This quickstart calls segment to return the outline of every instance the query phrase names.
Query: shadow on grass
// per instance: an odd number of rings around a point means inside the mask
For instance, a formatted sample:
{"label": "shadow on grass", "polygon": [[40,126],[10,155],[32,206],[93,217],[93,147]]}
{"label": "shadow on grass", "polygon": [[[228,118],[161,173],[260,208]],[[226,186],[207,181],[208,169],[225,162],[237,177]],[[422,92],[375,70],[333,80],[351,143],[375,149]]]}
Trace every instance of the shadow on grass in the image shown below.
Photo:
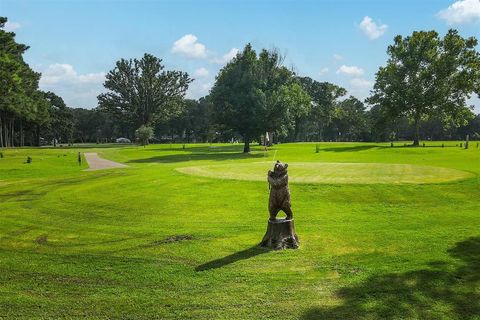
{"label": "shadow on grass", "polygon": [[340,289],[335,295],[343,300],[342,305],[331,307],[320,307],[311,309],[304,314],[302,319],[436,319],[440,318],[459,319],[477,319],[480,315],[480,237],[472,237],[457,244],[447,252],[459,261],[453,262],[436,261],[429,263],[428,268],[402,273],[395,273],[372,276],[360,284]]}
{"label": "shadow on grass", "polygon": [[29,148],[48,149],[54,150],[73,149],[94,149],[92,148],[101,149],[115,148],[126,147],[134,147],[138,145],[131,143],[130,144],[126,143],[113,143],[105,144],[85,143],[87,144],[82,144],[66,145],[62,144],[55,147],[51,145],[36,147],[38,146],[34,146],[22,147],[18,149],[24,148],[29,149]]}
{"label": "shadow on grass", "polygon": [[229,160],[252,159],[258,158],[262,158],[265,156],[261,153],[247,154],[242,153],[222,152],[195,152],[191,153],[175,154],[168,155],[158,156],[147,158],[134,159],[127,162],[130,163],[151,163],[155,162],[162,163],[171,163],[191,161],[208,160],[220,161]]}
{"label": "shadow on grass", "polygon": [[374,148],[378,148],[378,146],[374,145],[370,145],[366,146],[365,145],[361,146],[357,146],[341,147],[334,147],[324,148],[320,147],[320,153],[321,151],[332,152],[352,152],[363,151],[368,150]]}
{"label": "shadow on grass", "polygon": [[196,272],[220,268],[225,266],[236,262],[241,260],[245,260],[256,256],[262,254],[270,252],[268,249],[262,248],[258,246],[254,246],[249,248],[235,253],[224,257],[219,259],[213,260],[204,264],[197,266],[195,269]]}
{"label": "shadow on grass", "polygon": [[396,143],[393,147],[389,145],[388,146],[380,145],[367,145],[343,147],[332,147],[324,148],[320,147],[320,151],[333,152],[352,152],[365,151],[371,149],[398,149],[407,148],[411,149],[432,148],[459,148],[458,146],[452,145],[446,145],[442,147],[441,145],[428,145],[428,144],[423,147],[422,145],[418,146],[413,146],[411,143],[407,144]]}
{"label": "shadow on grass", "polygon": [[[150,145],[150,147],[144,150],[149,151],[165,151],[176,152],[181,151],[202,153],[211,152],[224,152],[243,153],[243,145],[238,144],[224,145],[207,145],[203,144],[199,145],[195,144],[190,144],[186,143],[184,149],[182,144],[173,146],[169,146],[168,144],[162,144]],[[263,147],[255,145],[251,145],[251,151],[263,151]]]}

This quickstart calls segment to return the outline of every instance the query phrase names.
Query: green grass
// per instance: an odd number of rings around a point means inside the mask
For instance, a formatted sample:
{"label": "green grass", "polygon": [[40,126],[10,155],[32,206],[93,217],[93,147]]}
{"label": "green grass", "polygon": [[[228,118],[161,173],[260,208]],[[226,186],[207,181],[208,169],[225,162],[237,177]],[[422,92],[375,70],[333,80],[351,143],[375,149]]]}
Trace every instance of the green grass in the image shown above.
{"label": "green grass", "polygon": [[[315,153],[315,144],[283,144],[264,152],[256,146],[250,155],[241,154],[241,145],[188,145],[184,151],[181,145],[165,145],[56,149],[6,149],[0,163],[0,318],[44,319],[48,318],[217,319],[480,319],[480,151],[472,142],[469,151],[455,146],[455,142],[427,142],[427,148],[394,147],[384,144],[320,143],[320,153]],[[296,228],[301,244],[300,250],[268,251],[256,247],[266,229],[268,192],[264,162],[275,159],[290,163],[291,189]],[[77,151],[93,151],[108,159],[128,164],[128,168],[89,172],[77,163]],[[208,176],[185,174],[177,168],[207,168]],[[32,164],[23,164],[27,156],[32,156]]]}
{"label": "green grass", "polygon": [[[416,184],[444,182],[465,179],[473,176],[470,173],[463,171],[447,168],[406,164],[364,163],[343,163],[337,162],[333,163],[323,162],[295,162],[289,164],[289,172],[292,178],[288,180],[292,183],[307,183],[314,184],[318,183],[327,184],[375,184],[379,183],[388,184],[400,184],[407,183]],[[176,168],[180,172],[200,176],[224,179],[262,181],[266,181],[265,174],[272,166],[273,162],[258,162],[239,164],[233,166],[230,164],[195,166]]]}

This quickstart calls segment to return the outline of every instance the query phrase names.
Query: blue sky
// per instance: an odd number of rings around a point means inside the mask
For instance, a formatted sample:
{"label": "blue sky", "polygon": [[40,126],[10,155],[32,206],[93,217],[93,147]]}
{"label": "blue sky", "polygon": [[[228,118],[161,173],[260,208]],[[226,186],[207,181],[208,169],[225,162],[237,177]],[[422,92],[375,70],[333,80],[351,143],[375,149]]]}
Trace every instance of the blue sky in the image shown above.
{"label": "blue sky", "polygon": [[[396,34],[408,35],[415,30],[435,30],[442,34],[452,27],[458,29],[462,35],[480,37],[480,0],[446,1],[442,0],[364,1],[343,0],[331,1],[232,1],[84,1],[46,1],[0,0],[0,16],[9,17],[8,29],[16,32],[18,41],[31,47],[24,58],[36,70],[42,72],[41,89],[53,91],[63,97],[69,106],[91,108],[96,106],[96,96],[101,92],[105,73],[112,69],[117,59],[140,57],[146,52],[162,58],[167,68],[187,71],[195,80],[188,92],[189,97],[198,98],[208,93],[218,71],[235,52],[249,42],[257,49],[276,48],[286,55],[285,64],[301,75],[309,76],[320,81],[328,81],[345,87],[350,93],[361,99],[366,97],[373,84],[375,71],[387,60],[386,49]],[[472,99],[478,113],[480,111],[480,100]]]}

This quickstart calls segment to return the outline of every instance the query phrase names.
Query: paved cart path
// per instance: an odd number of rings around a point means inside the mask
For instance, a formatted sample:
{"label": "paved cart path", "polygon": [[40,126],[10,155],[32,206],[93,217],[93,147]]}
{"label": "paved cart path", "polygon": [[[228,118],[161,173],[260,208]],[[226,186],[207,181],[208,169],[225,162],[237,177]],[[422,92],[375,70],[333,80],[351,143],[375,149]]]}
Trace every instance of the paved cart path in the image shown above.
{"label": "paved cart path", "polygon": [[99,157],[97,153],[85,153],[84,155],[89,167],[86,171],[90,171],[107,169],[116,168],[122,168],[127,167],[129,166],[123,164],[105,159]]}

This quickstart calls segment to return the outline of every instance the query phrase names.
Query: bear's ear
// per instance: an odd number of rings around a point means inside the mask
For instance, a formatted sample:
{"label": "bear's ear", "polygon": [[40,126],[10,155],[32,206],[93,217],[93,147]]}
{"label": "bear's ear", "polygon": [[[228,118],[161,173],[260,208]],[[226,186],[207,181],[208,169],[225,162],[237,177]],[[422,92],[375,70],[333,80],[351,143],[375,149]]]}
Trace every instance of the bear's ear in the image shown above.
{"label": "bear's ear", "polygon": [[277,164],[281,162],[279,161],[278,159],[276,162]]}
{"label": "bear's ear", "polygon": [[288,164],[286,162],[284,165],[285,169],[289,168],[288,167]]}

